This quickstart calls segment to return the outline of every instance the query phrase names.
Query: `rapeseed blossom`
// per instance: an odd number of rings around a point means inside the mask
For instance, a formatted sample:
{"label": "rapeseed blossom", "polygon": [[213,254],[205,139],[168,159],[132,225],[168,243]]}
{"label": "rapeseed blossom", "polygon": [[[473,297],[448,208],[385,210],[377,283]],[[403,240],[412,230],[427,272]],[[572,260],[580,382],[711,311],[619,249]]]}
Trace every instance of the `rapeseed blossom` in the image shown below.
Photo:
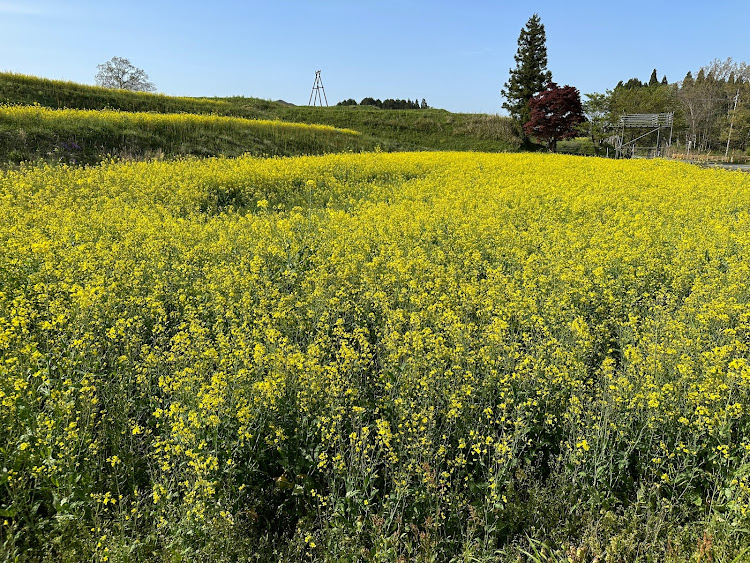
{"label": "rapeseed blossom", "polygon": [[[4,520],[0,538],[39,546],[47,529],[62,530],[73,518],[98,531],[80,540],[91,556],[113,558],[129,540],[135,548],[194,554],[206,548],[200,537],[227,538],[226,550],[275,534],[307,556],[344,556],[342,538],[407,558],[412,549],[442,555],[479,543],[492,554],[541,487],[564,483],[556,495],[583,511],[618,506],[715,506],[738,531],[750,524],[750,363],[750,263],[750,177],[662,161],[611,161],[554,156],[439,153],[375,154],[293,158],[188,159],[170,162],[106,163],[92,168],[28,167],[0,174],[0,444],[0,505]],[[33,531],[24,523],[48,518]]]}
{"label": "rapeseed blossom", "polygon": [[205,127],[213,128],[218,132],[222,130],[231,130],[231,126],[240,127],[250,127],[259,129],[333,131],[356,136],[361,134],[351,129],[337,128],[328,125],[299,123],[276,120],[248,119],[237,117],[188,113],[174,113],[130,112],[114,110],[53,109],[38,105],[0,105],[0,119],[22,126],[63,123],[65,122],[94,127],[104,122],[119,125],[125,132],[130,128],[145,131],[151,131],[161,128],[182,128],[199,125]]}

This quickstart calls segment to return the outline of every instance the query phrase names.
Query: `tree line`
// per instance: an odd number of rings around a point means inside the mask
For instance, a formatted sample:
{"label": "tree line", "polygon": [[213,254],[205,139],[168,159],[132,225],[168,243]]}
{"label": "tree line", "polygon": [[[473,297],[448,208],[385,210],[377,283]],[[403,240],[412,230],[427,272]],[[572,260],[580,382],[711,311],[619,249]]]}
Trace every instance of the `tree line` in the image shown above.
{"label": "tree line", "polygon": [[725,60],[717,59],[699,69],[695,75],[690,70],[681,81],[671,83],[666,80],[666,76],[659,82],[654,80],[656,69],[652,73],[652,78],[647,84],[635,78],[619,83],[612,89],[602,93],[586,94],[587,99],[583,104],[585,113],[589,121],[588,132],[594,142],[603,143],[610,134],[611,124],[615,124],[621,115],[631,113],[663,113],[672,112],[674,116],[674,144],[681,149],[692,152],[747,151],[750,144],[750,66],[744,62],[737,62],[729,58]]}
{"label": "tree line", "polygon": [[527,149],[533,146],[532,139],[545,144],[554,151],[558,140],[586,134],[596,146],[604,146],[616,132],[616,125],[623,114],[658,113],[674,113],[673,144],[679,149],[690,152],[747,151],[750,147],[750,66],[744,62],[717,59],[699,69],[694,77],[691,71],[679,82],[670,83],[664,74],[660,81],[655,68],[646,82],[634,77],[620,83],[604,93],[590,93],[582,103],[578,89],[571,86],[560,87],[552,81],[552,73],[547,68],[546,33],[538,14],[533,14],[519,35],[517,52],[514,58],[517,67],[512,69],[501,93],[505,99],[503,106],[513,119],[517,131]]}
{"label": "tree line", "polygon": [[336,106],[374,106],[383,109],[430,109],[425,99],[423,97],[420,104],[417,99],[413,101],[409,99],[387,99],[382,101],[371,97],[365,97],[358,103],[352,98],[337,103]]}

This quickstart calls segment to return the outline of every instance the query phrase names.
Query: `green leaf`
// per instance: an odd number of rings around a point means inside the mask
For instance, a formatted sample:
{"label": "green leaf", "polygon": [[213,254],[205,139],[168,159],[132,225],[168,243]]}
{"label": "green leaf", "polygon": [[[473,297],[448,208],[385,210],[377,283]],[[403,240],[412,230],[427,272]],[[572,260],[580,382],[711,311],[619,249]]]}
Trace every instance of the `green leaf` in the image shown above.
{"label": "green leaf", "polygon": [[14,518],[17,512],[16,508],[11,506],[12,507],[6,508],[0,508],[0,517],[7,518]]}

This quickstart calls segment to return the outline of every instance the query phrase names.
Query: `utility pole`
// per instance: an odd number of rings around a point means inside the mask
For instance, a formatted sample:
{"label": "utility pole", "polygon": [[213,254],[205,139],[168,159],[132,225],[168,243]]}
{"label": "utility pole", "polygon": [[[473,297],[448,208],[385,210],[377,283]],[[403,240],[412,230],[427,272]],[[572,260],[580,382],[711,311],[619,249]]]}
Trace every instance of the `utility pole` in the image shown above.
{"label": "utility pole", "polygon": [[[321,74],[321,70],[316,70],[315,80],[312,89],[310,99],[308,105],[316,106],[319,101],[322,108],[325,99],[325,104],[326,108],[328,105],[327,99],[322,81]],[[322,96],[320,95],[322,90]]]}
{"label": "utility pole", "polygon": [[728,158],[729,146],[730,146],[731,134],[733,129],[733,125],[734,119],[736,112],[736,108],[738,103],[740,90],[738,89],[736,95],[734,99],[734,107],[732,111],[732,114],[730,122],[730,128],[729,128],[727,144],[725,154],[725,158]]}

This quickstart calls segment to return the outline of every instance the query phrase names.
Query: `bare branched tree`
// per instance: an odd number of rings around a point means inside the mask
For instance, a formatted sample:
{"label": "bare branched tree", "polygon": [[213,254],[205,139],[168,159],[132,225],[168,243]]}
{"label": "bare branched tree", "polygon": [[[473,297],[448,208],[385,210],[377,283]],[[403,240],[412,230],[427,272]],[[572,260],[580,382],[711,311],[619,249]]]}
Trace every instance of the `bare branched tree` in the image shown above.
{"label": "bare branched tree", "polygon": [[154,84],[150,82],[147,74],[142,70],[132,65],[128,59],[120,57],[113,57],[111,60],[97,66],[98,70],[95,79],[97,85],[108,88],[113,88],[136,91],[152,92],[156,89]]}
{"label": "bare branched tree", "polygon": [[746,81],[750,81],[750,65],[744,62],[736,62],[730,57],[725,60],[715,59],[708,65],[701,67],[704,72],[705,76],[711,76],[718,81],[732,81],[732,83],[739,79]]}

